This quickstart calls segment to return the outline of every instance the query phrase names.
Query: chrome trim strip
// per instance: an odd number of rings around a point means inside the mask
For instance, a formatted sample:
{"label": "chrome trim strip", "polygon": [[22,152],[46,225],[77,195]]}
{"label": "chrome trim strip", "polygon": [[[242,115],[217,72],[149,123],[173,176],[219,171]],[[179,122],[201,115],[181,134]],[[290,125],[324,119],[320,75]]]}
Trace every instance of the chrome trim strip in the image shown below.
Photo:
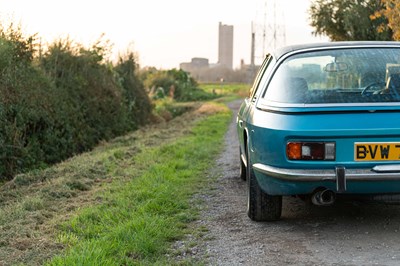
{"label": "chrome trim strip", "polygon": [[371,107],[398,107],[400,106],[400,102],[375,102],[353,103],[317,103],[313,104],[299,103],[285,103],[269,101],[262,98],[259,102],[258,107],[262,109],[267,108],[267,109],[274,108],[318,108],[341,107],[365,107],[371,109]]}
{"label": "chrome trim strip", "polygon": [[243,163],[245,166],[246,168],[247,166],[247,162],[246,158],[243,154],[239,155],[241,156],[241,159]]}
{"label": "chrome trim strip", "polygon": [[293,55],[301,53],[319,51],[333,50],[346,49],[352,49],[359,48],[363,49],[370,48],[400,48],[398,42],[389,43],[391,42],[384,43],[384,42],[379,43],[367,42],[353,43],[347,42],[349,43],[344,43],[336,42],[337,45],[333,45],[333,43],[325,45],[322,42],[321,46],[312,47],[295,49],[296,50],[291,50],[281,54],[280,56],[276,55],[274,55],[275,58],[276,56],[278,61],[283,61],[287,58]]}
{"label": "chrome trim strip", "polygon": [[[298,181],[302,182],[323,181],[332,181],[336,182],[337,178],[336,177],[335,169],[316,169],[318,170],[310,169],[291,169],[279,168],[267,165],[257,163],[253,165],[254,170],[275,178],[287,181]],[[373,169],[345,169],[345,175],[347,181],[385,181],[389,180],[396,181],[400,181],[400,170],[396,172],[374,172]]]}
{"label": "chrome trim strip", "polygon": [[400,171],[400,165],[398,164],[394,165],[378,165],[373,167],[372,170],[373,171],[379,173],[391,173],[395,172],[399,173]]}

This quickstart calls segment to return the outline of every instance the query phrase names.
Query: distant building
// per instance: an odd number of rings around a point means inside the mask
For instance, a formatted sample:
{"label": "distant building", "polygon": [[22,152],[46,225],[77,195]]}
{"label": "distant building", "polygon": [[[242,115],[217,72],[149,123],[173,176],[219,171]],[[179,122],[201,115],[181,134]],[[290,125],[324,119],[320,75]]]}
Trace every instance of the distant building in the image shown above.
{"label": "distant building", "polygon": [[225,25],[220,22],[219,25],[219,44],[218,57],[218,61],[219,65],[225,67],[229,69],[233,69],[233,26],[231,25]]}
{"label": "distant building", "polygon": [[244,61],[241,62],[241,69],[233,69],[233,25],[223,25],[220,21],[219,26],[218,55],[218,62],[210,64],[208,59],[196,57],[191,59],[191,62],[185,62],[180,64],[180,69],[190,73],[193,78],[201,82],[219,82],[222,80],[228,82],[247,82],[251,83],[254,78],[255,69],[255,65],[249,66],[245,65]]}
{"label": "distant building", "polygon": [[188,72],[194,72],[197,70],[205,69],[209,68],[209,60],[206,58],[193,58],[192,57],[191,62],[185,63],[181,63],[180,65],[180,69],[181,69]]}

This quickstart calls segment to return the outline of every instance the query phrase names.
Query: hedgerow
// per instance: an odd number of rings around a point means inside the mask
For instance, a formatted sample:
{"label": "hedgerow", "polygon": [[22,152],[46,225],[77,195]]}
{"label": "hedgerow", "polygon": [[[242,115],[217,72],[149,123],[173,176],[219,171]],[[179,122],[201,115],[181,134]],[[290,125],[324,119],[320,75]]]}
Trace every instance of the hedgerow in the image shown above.
{"label": "hedgerow", "polygon": [[63,160],[74,154],[89,150],[101,140],[106,140],[134,129],[148,121],[151,113],[152,106],[142,83],[137,76],[137,64],[133,55],[122,57],[115,66],[105,60],[107,49],[100,41],[88,49],[67,39],[53,42],[44,53],[38,53],[38,44],[36,36],[24,37],[19,28],[12,27],[5,28],[0,25],[0,179],[9,179],[17,173]]}

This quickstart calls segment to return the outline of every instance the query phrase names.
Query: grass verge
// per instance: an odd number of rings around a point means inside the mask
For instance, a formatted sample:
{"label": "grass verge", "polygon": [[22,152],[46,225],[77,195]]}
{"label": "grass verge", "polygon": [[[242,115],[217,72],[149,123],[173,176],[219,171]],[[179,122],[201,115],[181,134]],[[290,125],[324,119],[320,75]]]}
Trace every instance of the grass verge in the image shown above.
{"label": "grass verge", "polygon": [[245,98],[248,94],[251,87],[251,85],[250,84],[238,83],[203,83],[199,85],[201,89],[208,93],[212,93],[218,96],[220,102],[228,102],[241,98]]}
{"label": "grass verge", "polygon": [[[185,234],[186,224],[196,218],[196,209],[189,205],[192,195],[198,191],[205,180],[206,171],[212,164],[221,147],[222,140],[231,116],[225,108],[224,111],[208,116],[196,124],[184,137],[156,148],[145,149],[133,159],[128,157],[124,160],[119,160],[110,168],[117,169],[113,175],[117,173],[122,177],[96,196],[99,204],[80,210],[78,214],[63,224],[61,232],[58,236],[60,242],[69,247],[64,254],[55,257],[46,264],[51,265],[107,265],[168,264],[172,263],[166,254],[173,240],[177,240]],[[144,166],[139,176],[136,171],[138,165]],[[127,182],[122,181],[127,176],[137,176]],[[120,157],[125,158],[122,153]]]}

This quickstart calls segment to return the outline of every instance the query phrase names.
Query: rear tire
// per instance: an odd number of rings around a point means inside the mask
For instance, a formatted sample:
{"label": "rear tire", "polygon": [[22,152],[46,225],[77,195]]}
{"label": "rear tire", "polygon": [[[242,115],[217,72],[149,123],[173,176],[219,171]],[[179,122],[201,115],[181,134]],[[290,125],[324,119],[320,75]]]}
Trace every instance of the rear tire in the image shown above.
{"label": "rear tire", "polygon": [[256,178],[250,162],[249,156],[247,151],[247,165],[246,170],[248,191],[247,196],[247,202],[248,200],[247,209],[247,213],[249,218],[254,221],[275,221],[280,219],[282,210],[282,196],[273,196],[269,195],[263,191],[260,187]]}

